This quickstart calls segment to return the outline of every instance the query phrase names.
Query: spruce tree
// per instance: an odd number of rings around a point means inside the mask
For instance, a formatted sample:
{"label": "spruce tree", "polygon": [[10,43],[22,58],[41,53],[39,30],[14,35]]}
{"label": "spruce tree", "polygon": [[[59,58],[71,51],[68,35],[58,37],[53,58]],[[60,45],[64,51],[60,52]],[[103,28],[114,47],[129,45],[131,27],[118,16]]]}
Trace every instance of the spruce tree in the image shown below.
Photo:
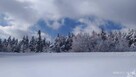
{"label": "spruce tree", "polygon": [[37,46],[37,51],[35,52],[43,52],[43,48],[41,35],[41,31],[39,29],[38,33],[38,37]]}

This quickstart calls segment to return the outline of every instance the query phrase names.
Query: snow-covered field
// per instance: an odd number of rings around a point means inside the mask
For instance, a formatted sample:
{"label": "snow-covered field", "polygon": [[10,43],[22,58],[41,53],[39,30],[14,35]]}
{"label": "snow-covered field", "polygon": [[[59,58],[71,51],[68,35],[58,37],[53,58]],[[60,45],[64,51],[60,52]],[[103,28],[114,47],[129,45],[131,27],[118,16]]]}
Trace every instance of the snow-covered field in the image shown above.
{"label": "snow-covered field", "polygon": [[107,53],[36,53],[38,54],[30,53],[21,54],[13,53],[0,53],[0,77],[132,77],[136,77],[136,71],[135,73],[136,67],[136,53],[132,52],[114,53],[111,52]]}

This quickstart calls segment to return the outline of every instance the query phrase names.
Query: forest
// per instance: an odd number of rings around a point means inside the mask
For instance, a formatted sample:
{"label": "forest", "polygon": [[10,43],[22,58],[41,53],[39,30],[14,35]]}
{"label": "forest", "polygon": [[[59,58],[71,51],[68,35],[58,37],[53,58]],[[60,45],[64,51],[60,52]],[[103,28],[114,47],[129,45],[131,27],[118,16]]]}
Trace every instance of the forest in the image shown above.
{"label": "forest", "polygon": [[0,39],[0,52],[12,52],[21,53],[32,52],[36,53],[41,52],[53,53],[54,52],[58,53],[63,52],[122,52],[135,51],[136,49],[136,30],[132,30],[134,29],[130,30],[126,33],[119,31],[106,32],[103,30],[102,29],[100,33],[98,33],[94,31],[93,30],[92,35],[90,35],[87,33],[80,33],[76,35],[72,34],[74,33],[70,33],[66,36],[63,36],[59,34],[58,34],[54,40],[54,42],[50,41],[47,41],[45,37],[44,39],[41,35],[41,31],[39,30],[37,33],[37,37],[33,36],[29,40],[28,36],[24,36],[21,40],[19,40],[10,36],[6,39]]}

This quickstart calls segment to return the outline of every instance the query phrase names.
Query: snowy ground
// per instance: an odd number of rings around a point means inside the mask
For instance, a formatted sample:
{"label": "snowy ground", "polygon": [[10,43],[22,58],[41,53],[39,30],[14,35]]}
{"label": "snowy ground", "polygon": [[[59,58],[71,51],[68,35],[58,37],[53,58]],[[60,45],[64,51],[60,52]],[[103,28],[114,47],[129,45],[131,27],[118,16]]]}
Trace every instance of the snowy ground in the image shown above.
{"label": "snowy ground", "polygon": [[136,53],[132,52],[125,52],[123,53],[36,53],[38,54],[30,53],[23,54],[7,53],[0,53],[0,77],[132,77],[136,77],[131,75],[135,75],[136,65]]}

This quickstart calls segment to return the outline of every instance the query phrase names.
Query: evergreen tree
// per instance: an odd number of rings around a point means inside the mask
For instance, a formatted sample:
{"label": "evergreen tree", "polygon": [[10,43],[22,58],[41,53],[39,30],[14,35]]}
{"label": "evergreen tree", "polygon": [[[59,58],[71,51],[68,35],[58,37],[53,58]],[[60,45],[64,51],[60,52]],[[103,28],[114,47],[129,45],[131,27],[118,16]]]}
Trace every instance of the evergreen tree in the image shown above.
{"label": "evergreen tree", "polygon": [[[128,51],[135,51],[136,49],[136,30],[131,30],[127,33],[123,33],[119,31],[110,32],[106,32],[102,29],[101,33],[97,33],[93,31],[92,34],[92,35],[87,34],[87,33],[82,34],[74,35],[71,33],[68,34],[68,36],[63,36],[59,34],[57,35],[56,39],[55,39],[53,44],[51,46],[51,42],[46,40],[46,38],[42,39],[41,35],[41,31],[39,29],[38,34],[38,38],[35,38],[33,35],[32,38],[31,37],[30,42],[28,36],[24,36],[22,40],[19,40],[15,38],[12,39],[11,36],[6,39],[0,39],[0,51],[3,52],[19,52],[17,53],[24,52],[22,53],[29,52],[62,52],[66,52],[70,51],[77,52],[109,52],[113,51],[111,52],[123,51],[121,52]],[[49,50],[51,49],[52,51]]]}
{"label": "evergreen tree", "polygon": [[69,34],[65,41],[65,46],[64,51],[68,51],[72,49],[72,47],[73,39],[74,35],[70,33]]}
{"label": "evergreen tree", "polygon": [[0,52],[3,51],[2,39],[0,39]]}
{"label": "evergreen tree", "polygon": [[38,37],[37,46],[37,51],[35,52],[43,52],[43,47],[41,35],[41,31],[39,29],[38,33]]}
{"label": "evergreen tree", "polygon": [[30,51],[35,52],[36,52],[36,39],[34,37],[33,35],[30,41],[30,46],[29,44]]}

